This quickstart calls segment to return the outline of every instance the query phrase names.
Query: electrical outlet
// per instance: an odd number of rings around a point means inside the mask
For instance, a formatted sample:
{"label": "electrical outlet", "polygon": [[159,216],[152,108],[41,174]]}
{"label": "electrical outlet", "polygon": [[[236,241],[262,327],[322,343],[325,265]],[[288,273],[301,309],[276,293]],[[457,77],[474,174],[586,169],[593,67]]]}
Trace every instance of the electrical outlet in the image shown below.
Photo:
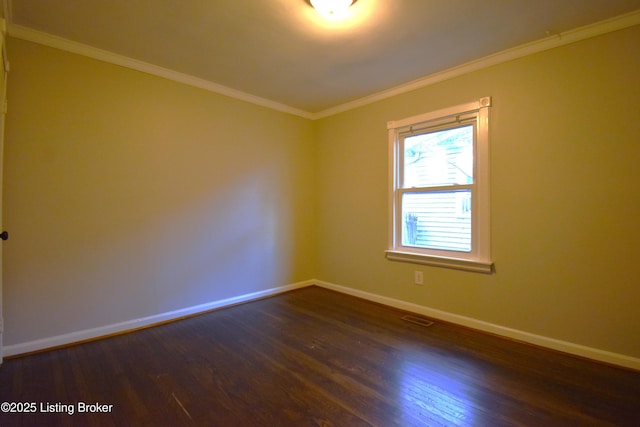
{"label": "electrical outlet", "polygon": [[423,285],[423,272],[421,271],[414,271],[414,283],[417,285]]}

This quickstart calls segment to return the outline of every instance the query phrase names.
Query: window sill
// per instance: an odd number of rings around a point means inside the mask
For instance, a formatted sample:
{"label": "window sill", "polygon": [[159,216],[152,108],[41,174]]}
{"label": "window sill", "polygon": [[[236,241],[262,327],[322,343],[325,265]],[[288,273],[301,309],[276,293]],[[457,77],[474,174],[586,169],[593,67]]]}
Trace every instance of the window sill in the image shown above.
{"label": "window sill", "polygon": [[490,274],[495,270],[492,262],[486,262],[474,260],[470,260],[455,258],[442,257],[420,254],[390,250],[386,250],[385,255],[388,260],[440,267]]}

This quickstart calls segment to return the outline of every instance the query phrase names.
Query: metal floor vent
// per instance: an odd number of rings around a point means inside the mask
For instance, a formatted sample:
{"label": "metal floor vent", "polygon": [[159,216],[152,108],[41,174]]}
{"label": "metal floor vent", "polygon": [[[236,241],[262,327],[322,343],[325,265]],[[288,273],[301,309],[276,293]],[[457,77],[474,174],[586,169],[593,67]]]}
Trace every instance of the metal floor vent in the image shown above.
{"label": "metal floor vent", "polygon": [[402,317],[402,320],[415,324],[426,327],[430,326],[434,324],[434,322],[427,320],[427,319],[412,315],[406,315]]}

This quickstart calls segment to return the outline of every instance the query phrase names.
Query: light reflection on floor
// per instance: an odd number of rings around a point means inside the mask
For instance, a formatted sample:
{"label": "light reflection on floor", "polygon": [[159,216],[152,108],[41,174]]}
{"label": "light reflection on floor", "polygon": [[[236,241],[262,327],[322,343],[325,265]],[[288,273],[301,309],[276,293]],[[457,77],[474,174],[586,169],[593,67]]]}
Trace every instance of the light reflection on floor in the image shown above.
{"label": "light reflection on floor", "polygon": [[403,425],[410,426],[414,425],[433,426],[473,426],[473,406],[466,398],[465,385],[458,380],[447,376],[443,373],[434,372],[430,367],[420,363],[406,360],[400,364],[398,374],[399,384],[398,391],[399,405],[402,409],[401,417]]}

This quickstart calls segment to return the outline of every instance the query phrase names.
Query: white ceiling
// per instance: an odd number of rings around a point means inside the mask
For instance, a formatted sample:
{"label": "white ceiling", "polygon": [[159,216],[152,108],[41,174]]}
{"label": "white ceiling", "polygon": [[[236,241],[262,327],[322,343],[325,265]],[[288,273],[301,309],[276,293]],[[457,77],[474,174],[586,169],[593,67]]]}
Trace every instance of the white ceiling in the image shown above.
{"label": "white ceiling", "polygon": [[320,17],[305,0],[8,0],[7,9],[10,28],[35,30],[101,49],[211,82],[305,112],[315,114],[466,63],[534,41],[560,35],[572,29],[640,10],[640,0],[359,0],[352,6],[349,17],[342,21],[330,22]]}

